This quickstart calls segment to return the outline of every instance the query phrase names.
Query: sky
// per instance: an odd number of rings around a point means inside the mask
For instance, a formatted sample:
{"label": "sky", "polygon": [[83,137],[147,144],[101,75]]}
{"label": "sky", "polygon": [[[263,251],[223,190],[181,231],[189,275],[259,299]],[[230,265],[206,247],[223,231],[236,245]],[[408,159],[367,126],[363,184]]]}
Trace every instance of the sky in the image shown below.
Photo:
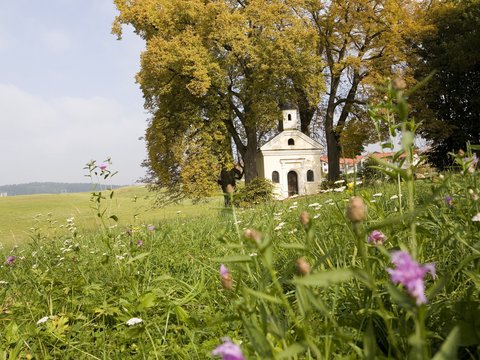
{"label": "sky", "polygon": [[127,27],[120,42],[111,32],[111,26],[117,12],[112,0],[0,0],[0,185],[50,181],[59,182],[90,182],[83,168],[88,161],[95,160],[99,163],[110,156],[112,160],[112,170],[119,172],[110,183],[124,185],[133,184],[146,173],[140,165],[146,154],[144,141],[139,139],[145,132],[149,115],[144,109],[142,93],[135,81],[135,75],[140,69],[140,55],[144,48],[144,42]]}

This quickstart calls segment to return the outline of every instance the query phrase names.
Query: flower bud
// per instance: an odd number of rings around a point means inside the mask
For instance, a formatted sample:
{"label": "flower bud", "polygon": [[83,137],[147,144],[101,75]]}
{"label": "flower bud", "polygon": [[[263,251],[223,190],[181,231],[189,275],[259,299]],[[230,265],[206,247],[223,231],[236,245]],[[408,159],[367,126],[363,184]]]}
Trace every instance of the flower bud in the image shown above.
{"label": "flower bud", "polygon": [[245,229],[243,233],[243,236],[247,239],[251,240],[257,244],[260,244],[262,238],[262,234],[259,232],[255,230],[251,229]]}
{"label": "flower bud", "polygon": [[405,80],[399,77],[398,77],[394,79],[392,85],[395,90],[404,90],[407,86]]}
{"label": "flower bud", "polygon": [[231,290],[233,287],[233,280],[229,271],[227,267],[223,264],[221,264],[220,269],[220,277],[221,283],[224,288],[228,290]]}
{"label": "flower bud", "polygon": [[300,215],[299,219],[302,225],[307,226],[309,224],[310,220],[310,219],[309,215],[307,211],[303,211]]}
{"label": "flower bud", "polygon": [[298,275],[303,276],[307,275],[310,273],[311,269],[310,265],[303,256],[302,258],[297,259],[296,264],[296,270]]}
{"label": "flower bud", "polygon": [[349,202],[346,212],[346,217],[351,221],[355,223],[364,221],[366,219],[367,215],[367,208],[362,198],[360,197],[352,197]]}

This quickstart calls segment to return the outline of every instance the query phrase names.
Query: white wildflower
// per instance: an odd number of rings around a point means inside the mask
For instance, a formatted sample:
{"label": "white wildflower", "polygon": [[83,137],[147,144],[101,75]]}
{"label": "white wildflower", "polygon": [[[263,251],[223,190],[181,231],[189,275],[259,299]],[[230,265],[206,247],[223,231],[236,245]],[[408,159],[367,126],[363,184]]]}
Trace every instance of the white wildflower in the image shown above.
{"label": "white wildflower", "polygon": [[132,318],[127,321],[126,320],[126,325],[131,326],[144,322],[143,321],[141,318],[137,318],[135,317],[133,318]]}
{"label": "white wildflower", "polygon": [[390,200],[394,200],[399,198],[398,195],[394,195],[390,197]]}
{"label": "white wildflower", "polygon": [[1,285],[5,285],[9,283],[8,282],[3,280],[1,280],[0,283]]}
{"label": "white wildflower", "polygon": [[319,214],[315,214],[317,215],[314,215],[313,219],[316,219],[320,218],[321,215]]}
{"label": "white wildflower", "polygon": [[374,197],[379,197],[383,196],[383,193],[377,193],[372,195]]}
{"label": "white wildflower", "polygon": [[345,183],[345,180],[338,180],[333,183],[335,184],[340,184]]}
{"label": "white wildflower", "polygon": [[42,317],[42,318],[38,320],[36,324],[39,325],[44,323],[48,321],[49,320],[49,316],[46,316]]}
{"label": "white wildflower", "polygon": [[480,213],[477,213],[476,215],[472,217],[472,221],[475,222],[480,222]]}
{"label": "white wildflower", "polygon": [[341,186],[343,187],[336,188],[333,190],[337,192],[341,192],[345,191],[346,187],[347,186]]}
{"label": "white wildflower", "polygon": [[370,200],[370,203],[376,203],[376,200]]}
{"label": "white wildflower", "polygon": [[295,209],[299,206],[293,205],[289,207],[289,210]]}
{"label": "white wildflower", "polygon": [[308,205],[310,207],[317,207],[321,205],[318,203],[313,203]]}
{"label": "white wildflower", "polygon": [[280,222],[274,230],[277,230],[275,231],[282,229],[283,227],[286,223],[284,222]]}

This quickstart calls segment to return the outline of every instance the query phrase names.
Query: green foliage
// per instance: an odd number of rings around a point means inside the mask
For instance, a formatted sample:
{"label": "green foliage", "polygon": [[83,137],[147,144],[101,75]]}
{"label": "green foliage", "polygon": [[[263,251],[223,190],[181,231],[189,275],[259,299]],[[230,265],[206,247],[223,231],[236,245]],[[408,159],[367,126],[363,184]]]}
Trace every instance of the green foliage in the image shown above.
{"label": "green foliage", "polygon": [[237,206],[246,207],[260,204],[272,201],[273,199],[273,195],[274,185],[270,180],[262,178],[257,177],[244,186],[239,188],[236,193],[233,194],[233,203]]}
{"label": "green foliage", "polygon": [[429,156],[434,165],[442,169],[452,164],[447,152],[464,150],[467,142],[476,143],[480,142],[480,99],[477,91],[480,86],[480,37],[477,32],[480,27],[480,1],[476,0],[466,1],[449,1],[435,2],[426,18],[432,24],[428,30],[421,33],[421,38],[414,42],[416,59],[411,61],[414,66],[416,79],[421,80],[431,75],[428,85],[415,94],[414,101],[414,109],[423,121],[422,128],[422,135],[432,141],[432,148]]}

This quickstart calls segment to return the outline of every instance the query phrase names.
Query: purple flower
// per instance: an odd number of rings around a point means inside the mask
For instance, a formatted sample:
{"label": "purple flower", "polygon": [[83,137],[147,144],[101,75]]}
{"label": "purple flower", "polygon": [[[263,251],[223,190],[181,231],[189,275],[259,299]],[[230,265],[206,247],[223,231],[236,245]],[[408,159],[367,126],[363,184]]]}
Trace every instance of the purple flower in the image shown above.
{"label": "purple flower", "polygon": [[387,239],[386,235],[381,232],[382,231],[377,230],[373,230],[371,234],[368,237],[368,241],[370,244],[377,245],[383,245],[384,243]]}
{"label": "purple flower", "polygon": [[155,226],[150,224],[147,226],[147,230],[150,231],[155,231]]}
{"label": "purple flower", "polygon": [[103,163],[99,165],[99,169],[102,171],[104,171],[107,167],[107,165]]}
{"label": "purple flower", "polygon": [[435,276],[435,267],[434,263],[430,263],[422,265],[413,260],[407,252],[401,251],[396,251],[391,254],[391,262],[396,265],[396,269],[392,269],[388,268],[387,271],[390,274],[392,282],[402,284],[410,295],[416,299],[417,306],[427,302],[424,291],[424,277],[429,271],[434,278]]}
{"label": "purple flower", "polygon": [[447,206],[452,207],[453,207],[453,197],[449,196],[446,196],[444,199]]}
{"label": "purple flower", "polygon": [[12,256],[8,256],[6,260],[6,264],[12,266],[15,262],[16,257],[11,255]]}
{"label": "purple flower", "polygon": [[225,337],[226,338],[222,338],[223,344],[220,345],[212,351],[212,355],[217,356],[221,356],[223,360],[245,360],[245,358],[239,346],[233,343],[230,339]]}
{"label": "purple flower", "polygon": [[220,270],[219,270],[221,277],[224,277],[229,275],[229,271],[227,267],[223,264],[220,265]]}
{"label": "purple flower", "polygon": [[220,277],[221,283],[224,288],[228,290],[231,290],[233,287],[233,280],[231,275],[227,267],[223,264],[221,264],[219,272],[220,272]]}
{"label": "purple flower", "polygon": [[141,240],[137,240],[136,245],[138,247],[142,247],[143,245],[143,241]]}

